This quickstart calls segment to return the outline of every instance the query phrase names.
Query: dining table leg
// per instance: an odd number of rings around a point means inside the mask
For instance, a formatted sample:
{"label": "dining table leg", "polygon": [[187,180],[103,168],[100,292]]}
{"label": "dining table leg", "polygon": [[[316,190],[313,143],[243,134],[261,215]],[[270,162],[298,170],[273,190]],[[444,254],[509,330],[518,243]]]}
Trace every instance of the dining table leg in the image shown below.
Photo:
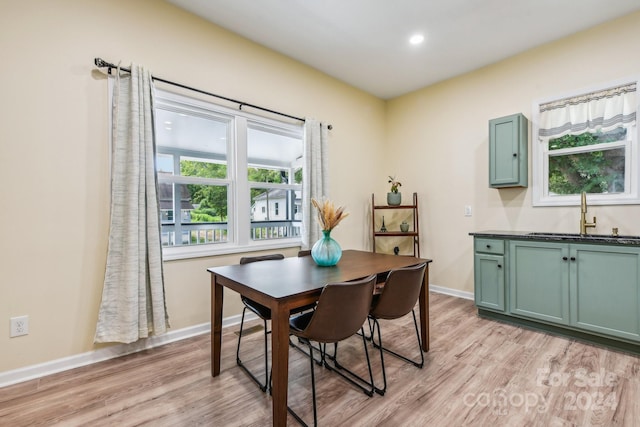
{"label": "dining table leg", "polygon": [[425,270],[424,276],[419,298],[420,314],[420,319],[421,341],[423,351],[428,352],[429,350],[429,289],[428,291],[429,283],[429,264],[427,263]]}
{"label": "dining table leg", "polygon": [[222,319],[223,297],[223,286],[217,283],[215,274],[211,274],[211,279],[211,374],[214,378],[220,374],[221,351],[222,337]]}
{"label": "dining table leg", "polygon": [[284,304],[280,304],[276,301],[271,308],[272,312],[272,402],[273,426],[286,426],[287,419],[288,368],[289,350],[289,310]]}

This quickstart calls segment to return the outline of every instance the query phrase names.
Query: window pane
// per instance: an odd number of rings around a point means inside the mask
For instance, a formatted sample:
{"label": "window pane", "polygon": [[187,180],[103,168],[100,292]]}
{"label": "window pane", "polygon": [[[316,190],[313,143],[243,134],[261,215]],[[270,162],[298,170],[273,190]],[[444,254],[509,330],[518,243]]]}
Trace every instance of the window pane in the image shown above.
{"label": "window pane", "polygon": [[156,140],[158,147],[168,147],[197,152],[207,153],[212,157],[222,160],[226,160],[227,146],[227,140],[229,133],[230,120],[215,116],[199,115],[187,110],[178,112],[157,108],[156,113]]}
{"label": "window pane", "polygon": [[159,174],[164,174],[173,175],[174,172],[173,157],[172,155],[162,154],[157,154],[156,159],[156,167]]}
{"label": "window pane", "polygon": [[619,128],[606,132],[595,132],[593,133],[587,132],[577,135],[566,135],[560,138],[550,139],[548,143],[550,151],[562,149],[579,147],[597,144],[614,142],[624,140],[626,137],[627,130],[624,128]]}
{"label": "window pane", "polygon": [[[183,184],[159,183],[159,190],[162,221],[162,243],[166,246],[215,243],[227,241],[227,186],[215,186]],[[180,212],[180,218],[176,223],[174,213],[177,207]]]}
{"label": "window pane", "polygon": [[249,181],[253,182],[276,183],[288,183],[288,173],[284,170],[280,170],[260,168],[250,167],[248,170],[248,177]]}
{"label": "window pane", "polygon": [[301,207],[300,192],[292,190],[270,189],[251,189],[251,235],[253,240],[274,239],[300,236],[301,220]]}
{"label": "window pane", "polygon": [[181,192],[182,204],[181,208],[183,212],[182,218],[182,222],[200,223],[205,222],[210,223],[227,221],[227,186],[218,186],[187,184],[178,185]]}
{"label": "window pane", "polygon": [[583,191],[590,193],[623,193],[625,180],[625,148],[595,151],[583,153],[554,156],[549,156],[549,193],[553,195],[578,194]]}
{"label": "window pane", "polygon": [[226,164],[221,163],[201,158],[181,157],[180,164],[180,174],[183,176],[191,176],[207,178],[226,178],[227,174],[227,168]]}
{"label": "window pane", "polygon": [[[247,150],[248,158],[248,179],[253,182],[289,183],[289,175],[295,170],[301,167],[302,157],[302,140],[301,135],[295,136],[280,130],[253,125],[249,127],[248,132]],[[297,182],[293,176],[291,183]]]}

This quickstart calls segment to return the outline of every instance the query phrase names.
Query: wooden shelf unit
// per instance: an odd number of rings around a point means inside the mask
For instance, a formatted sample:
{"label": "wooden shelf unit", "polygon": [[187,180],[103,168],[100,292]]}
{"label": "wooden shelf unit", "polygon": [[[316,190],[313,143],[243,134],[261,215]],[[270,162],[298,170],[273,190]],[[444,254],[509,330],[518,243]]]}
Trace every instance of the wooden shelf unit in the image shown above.
{"label": "wooden shelf unit", "polygon": [[[374,254],[376,251],[376,238],[387,237],[399,237],[404,238],[411,237],[413,241],[413,257],[420,257],[418,205],[417,193],[413,192],[412,203],[408,205],[404,204],[396,206],[382,205],[376,205],[375,200],[375,196],[372,192],[371,200],[372,206],[372,228],[373,250]],[[412,225],[410,222],[410,228],[408,232],[396,231],[382,231],[376,230],[375,226],[376,212],[384,210],[410,210],[412,217]]]}

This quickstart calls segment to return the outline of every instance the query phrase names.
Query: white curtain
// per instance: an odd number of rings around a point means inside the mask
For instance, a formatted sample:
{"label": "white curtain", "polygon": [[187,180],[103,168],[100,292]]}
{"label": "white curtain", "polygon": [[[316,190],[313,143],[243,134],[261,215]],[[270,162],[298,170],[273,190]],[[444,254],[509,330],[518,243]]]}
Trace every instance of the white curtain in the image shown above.
{"label": "white curtain", "polygon": [[149,71],[132,64],[130,73],[117,72],[113,98],[111,221],[105,278],[95,337],[95,342],[113,342],[130,343],[153,334],[164,334],[169,326],[165,300],[156,173],[152,96],[152,79]]}
{"label": "white curtain", "polygon": [[312,210],[310,202],[311,198],[321,199],[327,195],[328,187],[327,183],[328,159],[327,149],[328,143],[328,132],[327,125],[314,119],[306,119],[304,127],[305,140],[304,143],[304,151],[305,165],[303,173],[302,210],[303,214],[302,229],[302,249],[308,249],[322,236],[320,228],[315,219],[315,214]]}
{"label": "white curtain", "polygon": [[539,128],[539,137],[545,139],[552,137],[556,138],[569,134],[575,135],[590,131],[600,131],[605,132],[621,126],[628,126],[635,123],[637,106],[636,97],[636,84],[632,83],[613,88],[555,101],[540,105]]}

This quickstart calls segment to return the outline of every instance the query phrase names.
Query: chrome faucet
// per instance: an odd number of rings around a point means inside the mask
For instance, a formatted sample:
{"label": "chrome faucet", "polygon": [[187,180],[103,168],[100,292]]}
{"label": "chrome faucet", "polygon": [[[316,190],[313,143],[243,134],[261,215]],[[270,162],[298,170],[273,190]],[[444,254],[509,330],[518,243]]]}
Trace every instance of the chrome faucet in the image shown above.
{"label": "chrome faucet", "polygon": [[594,215],[592,223],[587,222],[586,215],[587,211],[586,194],[584,191],[581,194],[581,207],[580,230],[580,235],[587,235],[587,228],[596,228],[596,218]]}

